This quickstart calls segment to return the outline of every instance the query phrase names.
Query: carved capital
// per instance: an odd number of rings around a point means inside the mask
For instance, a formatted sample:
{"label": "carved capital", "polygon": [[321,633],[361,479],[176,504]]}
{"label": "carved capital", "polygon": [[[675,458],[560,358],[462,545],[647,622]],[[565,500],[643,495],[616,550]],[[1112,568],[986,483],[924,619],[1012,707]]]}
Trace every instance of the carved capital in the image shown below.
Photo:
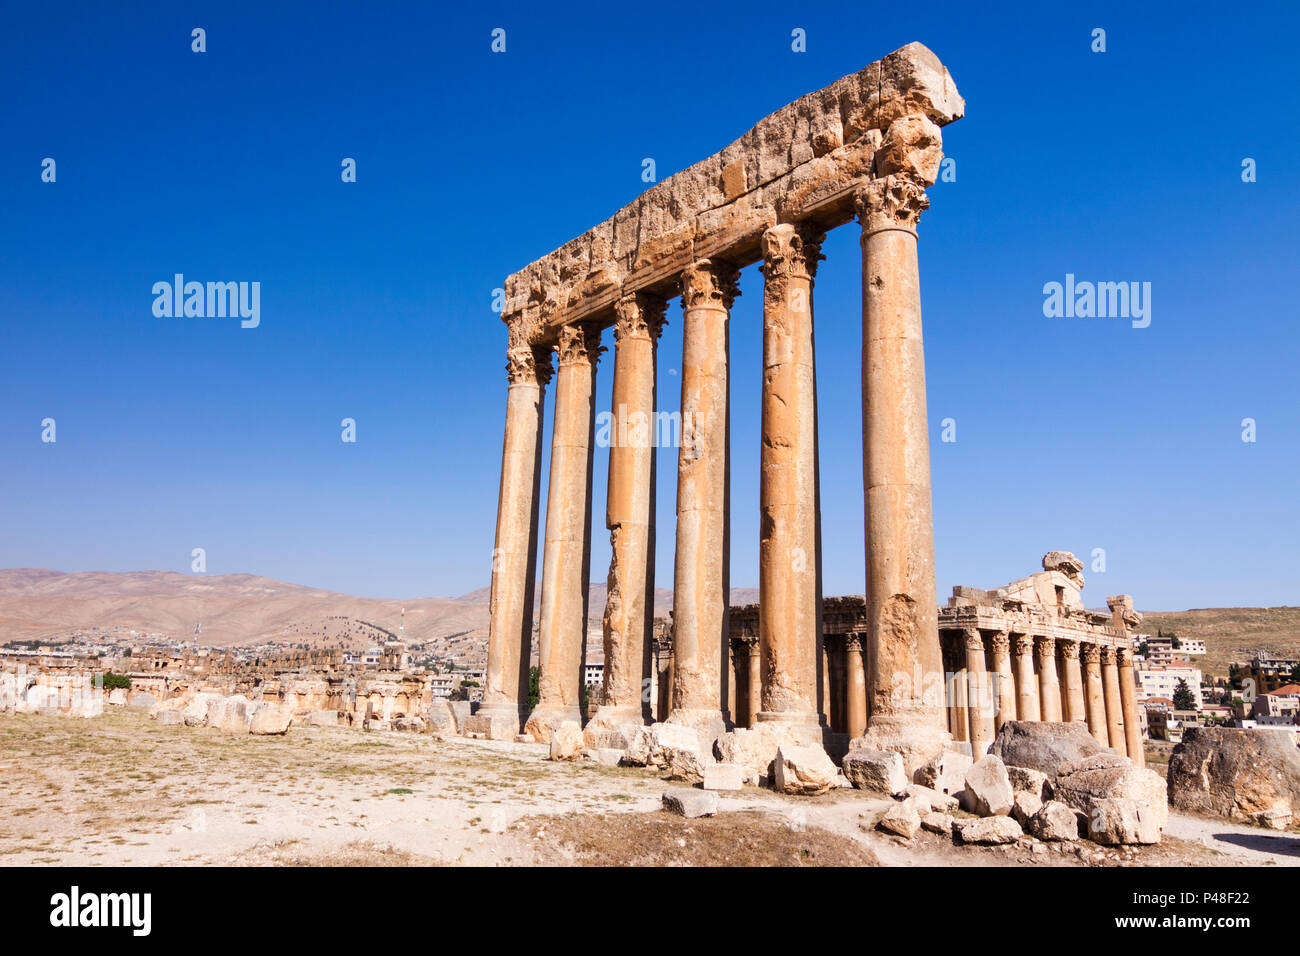
{"label": "carved capital", "polygon": [[600,325],[595,322],[579,322],[560,327],[557,348],[559,366],[574,365],[595,365],[605,349],[600,345],[601,331]]}
{"label": "carved capital", "polygon": [[1008,655],[1010,647],[1010,640],[1008,632],[1004,631],[994,632],[990,639],[990,645],[997,656],[1004,657]]}
{"label": "carved capital", "polygon": [[826,234],[817,228],[804,224],[794,224],[784,223],[764,231],[762,238],[762,252],[763,260],[760,270],[770,286],[787,278],[805,279],[810,281],[815,277],[818,262],[825,258],[819,253]]}
{"label": "carved capital", "polygon": [[1133,663],[1133,648],[1120,646],[1115,648],[1116,660],[1119,667],[1132,667]]}
{"label": "carved capital", "polygon": [[666,322],[665,314],[667,302],[660,297],[648,292],[636,292],[625,296],[616,303],[615,309],[617,318],[614,327],[615,342],[619,342],[625,338],[648,338],[654,341],[658,339]]}
{"label": "carved capital", "polygon": [[1078,640],[1061,639],[1056,642],[1064,659],[1071,660],[1077,660],[1079,657],[1079,644]]}
{"label": "carved capital", "polygon": [[1101,647],[1093,643],[1085,643],[1081,645],[1081,655],[1084,663],[1090,666],[1094,666],[1098,665],[1101,659]]}
{"label": "carved capital", "polygon": [[845,650],[852,653],[860,653],[863,649],[863,639],[861,635],[856,633],[851,633],[846,635],[845,642]]}
{"label": "carved capital", "polygon": [[1031,655],[1034,650],[1034,642],[1031,635],[1023,634],[1016,634],[1012,639],[1015,654],[1018,656],[1024,656]]}
{"label": "carved capital", "polygon": [[1102,666],[1113,666],[1115,663],[1115,655],[1114,648],[1106,645],[1102,645],[1098,647]]}
{"label": "carved capital", "polygon": [[899,229],[910,232],[915,232],[921,213],[928,208],[929,201],[921,181],[907,174],[896,174],[869,181],[855,193],[855,207],[865,235],[888,229]]}
{"label": "carved capital", "polygon": [[984,644],[982,636],[978,628],[967,628],[962,629],[963,638],[965,647],[968,652],[976,652],[983,653],[984,649]]}
{"label": "carved capital", "polygon": [[710,307],[729,310],[735,298],[740,294],[738,284],[739,270],[725,261],[705,259],[697,261],[683,271],[681,279],[682,308],[689,309]]}
{"label": "carved capital", "polygon": [[1055,640],[1050,637],[1040,637],[1034,637],[1036,656],[1041,660],[1054,660],[1055,654]]}
{"label": "carved capital", "polygon": [[550,382],[553,373],[550,350],[544,347],[534,347],[525,345],[508,349],[506,367],[509,385],[537,385],[544,388]]}

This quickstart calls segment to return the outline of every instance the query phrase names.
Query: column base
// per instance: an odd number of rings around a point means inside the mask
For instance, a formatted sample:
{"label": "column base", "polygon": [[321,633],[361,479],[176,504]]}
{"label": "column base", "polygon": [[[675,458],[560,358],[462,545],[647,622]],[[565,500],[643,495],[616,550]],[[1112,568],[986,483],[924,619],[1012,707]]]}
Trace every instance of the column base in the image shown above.
{"label": "column base", "polygon": [[819,716],[816,712],[783,712],[759,711],[756,715],[756,728],[778,731],[788,736],[799,745],[825,745],[825,737],[829,730],[821,724]]}
{"label": "column base", "polygon": [[481,706],[478,712],[465,720],[463,733],[465,736],[480,735],[490,740],[513,740],[519,733],[527,714],[511,705]]}
{"label": "column base", "polygon": [[665,723],[686,727],[695,730],[700,738],[701,746],[712,756],[714,741],[729,730],[729,723],[721,710],[706,709],[674,708],[670,713]]}
{"label": "column base", "polygon": [[564,723],[569,722],[582,723],[580,711],[577,706],[549,706],[540,704],[529,716],[524,727],[524,733],[531,734],[537,743],[549,743],[554,732]]}
{"label": "column base", "polygon": [[630,728],[645,726],[646,722],[641,705],[630,706],[600,705],[583,730],[584,746],[590,749],[610,748],[625,750],[631,745]]}
{"label": "column base", "polygon": [[953,736],[943,728],[944,715],[940,709],[919,708],[892,714],[877,714],[870,717],[865,734],[852,745],[897,752],[902,756],[907,779],[912,781],[915,771],[949,747]]}

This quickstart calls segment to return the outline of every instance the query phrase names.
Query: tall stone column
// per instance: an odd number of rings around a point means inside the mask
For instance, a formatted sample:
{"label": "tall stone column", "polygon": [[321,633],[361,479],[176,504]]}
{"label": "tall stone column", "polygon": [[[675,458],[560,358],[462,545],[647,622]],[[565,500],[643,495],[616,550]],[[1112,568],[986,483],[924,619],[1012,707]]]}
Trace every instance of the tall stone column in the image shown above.
{"label": "tall stone column", "polygon": [[1042,716],[1037,679],[1034,667],[1034,645],[1033,636],[1026,634],[1018,634],[1013,637],[1015,658],[1017,706],[1018,719],[1026,721],[1042,721]]}
{"label": "tall stone column", "polygon": [[986,754],[993,739],[993,710],[983,637],[977,628],[964,628],[963,635],[965,643],[970,733],[973,757],[977,760]]}
{"label": "tall stone column", "polygon": [[489,643],[483,702],[468,731],[486,734],[490,739],[514,739],[528,713],[528,677],[532,638],[540,479],[540,450],[546,387],[552,375],[550,348],[535,348],[526,342],[518,323],[511,328],[511,343],[507,353],[508,393],[498,514],[491,581]]}
{"label": "tall stone column", "polygon": [[943,668],[938,631],[929,453],[916,227],[928,202],[921,179],[901,172],[868,182],[854,197],[862,230],[863,277],[863,409],[868,638],[869,744],[902,752],[908,773],[941,751],[948,738],[944,729]]}
{"label": "tall stone column", "polygon": [[758,715],[761,704],[761,654],[757,640],[748,641],[746,648],[747,652],[749,707],[746,716],[746,726],[751,728],[757,725]]}
{"label": "tall stone column", "polygon": [[846,711],[847,731],[851,739],[861,736],[866,730],[866,690],[862,640],[859,634],[849,634],[846,638]]}
{"label": "tall stone column", "polygon": [[1103,645],[1100,650],[1106,718],[1108,745],[1122,755],[1126,754],[1127,749],[1124,733],[1124,723],[1119,678],[1117,669],[1115,648]]}
{"label": "tall stone column", "polygon": [[607,603],[603,621],[604,667],[601,705],[583,732],[588,747],[627,745],[616,738],[619,724],[642,724],[650,715],[650,702],[645,690],[652,667],[656,427],[656,346],[664,324],[665,301],[648,293],[640,292],[624,297],[616,306],[614,373],[611,422],[606,525],[610,532],[611,560],[607,581]]}
{"label": "tall stone column", "polygon": [[1136,691],[1133,664],[1133,651],[1131,647],[1116,647],[1118,677],[1123,717],[1125,744],[1127,756],[1138,766],[1145,766],[1144,749],[1136,697]]}
{"label": "tall stone column", "polygon": [[1010,655],[1010,645],[1009,634],[1004,631],[993,634],[990,641],[994,665],[995,682],[994,686],[996,706],[994,726],[995,733],[1000,730],[1004,723],[1017,720],[1017,697]]}
{"label": "tall stone column", "polygon": [[1050,722],[1059,722],[1063,720],[1060,686],[1056,665],[1055,640],[1050,637],[1038,637],[1036,641],[1036,654],[1038,667],[1039,687],[1042,715],[1042,720]]}
{"label": "tall stone column", "polygon": [[579,708],[586,632],[590,551],[592,443],[594,423],[594,392],[601,331],[597,323],[580,323],[563,327],[559,334],[555,405],[543,563],[542,599],[539,633],[539,700],[524,729],[540,742],[546,742],[561,722],[583,720]]}
{"label": "tall stone column", "polygon": [[784,223],[766,231],[762,239],[764,295],[761,473],[760,477],[759,634],[763,671],[761,722],[777,722],[807,742],[821,744],[818,690],[822,643],[817,526],[817,462],[816,403],[812,293],[822,233]]}
{"label": "tall stone column", "polygon": [[1103,747],[1109,746],[1106,716],[1104,705],[1104,691],[1100,663],[1101,657],[1099,645],[1093,643],[1084,643],[1081,648],[1088,728],[1090,732]]}
{"label": "tall stone column", "polygon": [[674,577],[674,665],[672,703],[668,721],[693,727],[710,740],[725,732],[729,645],[729,438],[728,321],[730,308],[737,293],[738,270],[723,261],[702,260],[685,269],[682,276],[683,344],[681,416],[682,439],[678,465],[677,523]]}
{"label": "tall stone column", "polygon": [[1057,642],[1062,657],[1064,673],[1065,703],[1064,719],[1073,722],[1082,722],[1086,720],[1084,690],[1079,655],[1079,642],[1075,640],[1063,640]]}

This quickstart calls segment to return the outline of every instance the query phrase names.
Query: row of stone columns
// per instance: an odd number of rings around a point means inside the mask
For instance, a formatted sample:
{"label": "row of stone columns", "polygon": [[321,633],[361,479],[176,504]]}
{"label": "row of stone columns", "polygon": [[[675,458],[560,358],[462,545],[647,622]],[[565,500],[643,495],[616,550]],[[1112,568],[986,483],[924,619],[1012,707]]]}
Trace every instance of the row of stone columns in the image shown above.
{"label": "row of stone columns", "polygon": [[[863,255],[863,442],[868,631],[850,680],[863,682],[862,708],[850,708],[848,723],[856,734],[868,723],[892,743],[914,738],[936,753],[945,738],[934,568],[925,390],[915,226],[927,203],[921,183],[905,174],[866,182],[856,195]],[[746,720],[778,723],[797,736],[821,739],[823,700],[819,492],[813,286],[823,233],[809,224],[779,224],[761,237],[764,288],[758,675],[759,700],[746,700]],[[683,345],[674,581],[674,651],[668,719],[716,735],[736,720],[729,707],[729,439],[728,316],[737,290],[738,270],[723,259],[704,259],[681,273]],[[579,720],[590,551],[593,400],[602,326],[591,320],[560,328],[539,628],[540,699],[524,728],[545,741],[562,721]],[[550,375],[550,357],[513,328],[508,360],[510,380],[493,579],[487,685],[476,728],[500,738],[517,732],[527,702],[543,397]],[[611,441],[607,521],[613,551],[603,632],[606,662],[602,704],[588,729],[647,719],[654,548],[654,434],[643,442]],[[655,352],[664,312],[662,300],[638,291],[619,301],[615,326],[614,419],[655,421]]]}
{"label": "row of stone columns", "polygon": [[987,637],[977,628],[966,628],[961,635],[961,648],[951,656],[957,665],[948,674],[948,725],[956,739],[969,741],[976,756],[985,752],[1003,723],[1010,721],[1082,721],[1101,746],[1113,748],[1142,765],[1144,758],[1135,692],[1131,649],[1065,639],[995,632]]}

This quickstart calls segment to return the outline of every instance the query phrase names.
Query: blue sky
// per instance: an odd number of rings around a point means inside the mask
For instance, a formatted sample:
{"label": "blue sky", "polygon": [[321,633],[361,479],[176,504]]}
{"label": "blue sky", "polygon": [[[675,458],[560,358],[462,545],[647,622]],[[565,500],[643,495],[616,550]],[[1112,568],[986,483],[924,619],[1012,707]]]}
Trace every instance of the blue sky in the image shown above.
{"label": "blue sky", "polygon": [[[916,39],[937,52],[967,100],[967,117],[944,130],[958,179],[933,186],[920,237],[939,587],[995,586],[1033,571],[1046,550],[1106,551],[1106,572],[1086,570],[1088,604],[1125,591],[1144,609],[1297,603],[1300,443],[1296,282],[1300,188],[1293,42],[1300,20],[1292,5],[1091,5],[1083,12],[998,4],[708,5],[477,5],[463,12],[429,4],[133,4],[128,14],[95,4],[11,4],[0,52],[0,567],[189,571],[191,548],[205,548],[208,574],[246,572],[358,594],[398,597],[464,593],[489,581],[505,400],[504,329],[490,302],[506,275],[600,221],[640,193],[643,157],[664,177],[722,148],[768,113]],[[858,227],[830,235],[816,286],[825,592],[863,590]],[[733,315],[732,582],[757,584],[761,275],[748,268]],[[243,330],[236,319],[154,318],[151,286],[179,271],[191,279],[261,281],[261,326]],[[1151,326],[1134,330],[1125,319],[1045,318],[1042,286],[1065,278],[1152,283]],[[671,587],[675,454],[660,453],[657,583]],[[679,405],[680,306],[673,302],[660,350],[661,403]],[[592,579],[606,576],[605,452],[595,463]],[[609,408],[612,358],[602,364],[597,408]],[[340,182],[342,157],[357,159],[357,183]],[[490,52],[492,28],[507,29],[507,53]],[[207,30],[207,53],[191,53],[191,28]],[[356,444],[340,441],[342,418],[357,420]],[[939,442],[940,420],[956,420],[956,442]],[[791,52],[792,29],[807,31],[807,53]],[[57,443],[40,441],[44,418],[57,420]],[[57,160],[57,182],[41,182],[43,158]],[[1095,27],[1106,29],[1106,53],[1089,50]],[[1257,441],[1242,442],[1242,418],[1256,419]],[[1258,182],[1241,182],[1245,157],[1256,160]]]}

